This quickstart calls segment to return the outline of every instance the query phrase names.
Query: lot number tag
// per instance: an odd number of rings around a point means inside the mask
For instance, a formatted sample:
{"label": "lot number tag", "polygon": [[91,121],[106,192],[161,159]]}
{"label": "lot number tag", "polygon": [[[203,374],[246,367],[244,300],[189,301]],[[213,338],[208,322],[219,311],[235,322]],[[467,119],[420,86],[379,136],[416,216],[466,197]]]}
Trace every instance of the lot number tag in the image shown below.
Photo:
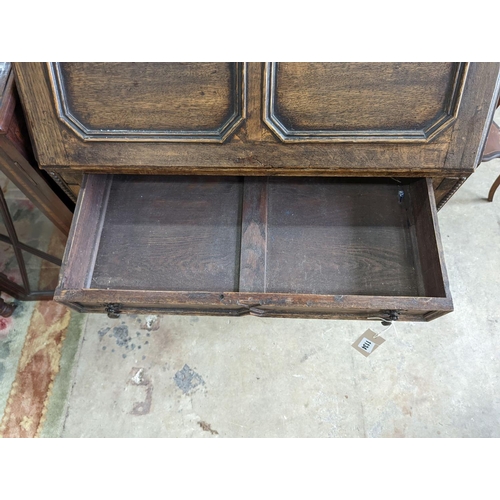
{"label": "lot number tag", "polygon": [[366,357],[372,354],[379,346],[385,342],[385,339],[375,332],[368,328],[352,345],[354,348]]}

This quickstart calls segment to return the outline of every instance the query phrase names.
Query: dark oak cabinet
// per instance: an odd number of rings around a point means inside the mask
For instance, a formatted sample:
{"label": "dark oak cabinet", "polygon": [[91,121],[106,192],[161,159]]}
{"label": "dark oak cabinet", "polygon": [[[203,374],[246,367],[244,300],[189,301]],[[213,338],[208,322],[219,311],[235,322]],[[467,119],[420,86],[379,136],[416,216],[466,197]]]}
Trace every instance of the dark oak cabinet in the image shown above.
{"label": "dark oak cabinet", "polygon": [[368,319],[372,317],[417,321],[433,319],[453,310],[435,210],[478,165],[498,96],[499,63],[16,63],[15,71],[39,164],[60,178],[84,174],[56,299],[83,311],[107,311],[110,316],[129,311],[174,313]]}

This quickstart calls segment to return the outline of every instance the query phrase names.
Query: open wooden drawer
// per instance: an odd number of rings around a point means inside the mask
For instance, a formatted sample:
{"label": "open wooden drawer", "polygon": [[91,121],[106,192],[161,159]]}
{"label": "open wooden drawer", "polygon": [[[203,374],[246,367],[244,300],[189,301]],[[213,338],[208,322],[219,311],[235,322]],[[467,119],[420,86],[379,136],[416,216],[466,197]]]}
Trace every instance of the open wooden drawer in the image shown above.
{"label": "open wooden drawer", "polygon": [[361,319],[376,317],[414,321],[428,321],[453,310],[442,253],[431,179],[318,178],[104,175],[92,174],[84,177],[55,299],[81,311],[102,312],[115,316],[121,312],[156,312],[180,314],[240,315]]}

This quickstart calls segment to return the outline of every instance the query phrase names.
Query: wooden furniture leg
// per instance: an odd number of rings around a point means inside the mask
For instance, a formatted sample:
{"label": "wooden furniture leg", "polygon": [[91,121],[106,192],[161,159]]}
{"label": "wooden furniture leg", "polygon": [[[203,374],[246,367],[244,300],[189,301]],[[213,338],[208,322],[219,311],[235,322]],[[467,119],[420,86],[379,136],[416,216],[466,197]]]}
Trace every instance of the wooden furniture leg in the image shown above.
{"label": "wooden furniture leg", "polygon": [[491,187],[490,192],[489,190],[488,201],[492,203],[494,195],[497,189],[500,185],[500,175],[499,175]]}
{"label": "wooden furniture leg", "polygon": [[[491,160],[500,157],[500,127],[493,121],[490,127],[489,133],[487,139],[484,152],[482,158],[482,162],[490,161]],[[488,201],[492,203],[495,192],[500,184],[500,175],[495,181],[491,187],[488,197]]]}

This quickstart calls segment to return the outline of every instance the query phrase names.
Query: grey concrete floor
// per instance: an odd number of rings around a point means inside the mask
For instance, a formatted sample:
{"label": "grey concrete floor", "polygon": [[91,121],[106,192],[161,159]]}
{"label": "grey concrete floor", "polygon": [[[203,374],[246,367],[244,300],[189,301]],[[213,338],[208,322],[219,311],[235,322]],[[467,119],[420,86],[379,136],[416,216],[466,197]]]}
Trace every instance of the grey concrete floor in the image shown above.
{"label": "grey concrete floor", "polygon": [[438,215],[455,311],[430,323],[401,323],[386,333],[386,342],[370,358],[365,358],[350,346],[366,328],[382,329],[379,323],[348,321],[170,316],[155,317],[127,316],[112,321],[103,315],[88,315],[73,373],[73,386],[57,434],[66,437],[164,436],[169,437],[500,437],[500,191],[492,204],[485,201],[489,188],[500,171],[500,160],[482,164]]}

